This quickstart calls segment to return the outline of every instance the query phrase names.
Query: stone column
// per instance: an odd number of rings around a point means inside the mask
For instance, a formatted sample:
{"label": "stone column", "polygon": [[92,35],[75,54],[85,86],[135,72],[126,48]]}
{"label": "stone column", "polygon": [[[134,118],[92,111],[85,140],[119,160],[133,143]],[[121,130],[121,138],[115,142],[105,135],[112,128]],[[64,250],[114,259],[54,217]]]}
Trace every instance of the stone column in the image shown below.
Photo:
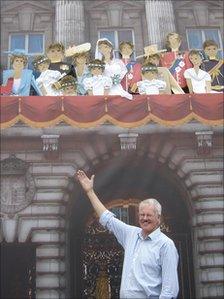
{"label": "stone column", "polygon": [[83,43],[85,39],[85,29],[84,10],[83,1],[62,0],[58,0],[55,4],[55,41],[61,42],[66,46]]}
{"label": "stone column", "polygon": [[165,36],[170,32],[174,32],[176,31],[175,24],[175,19],[174,14],[173,5],[171,0],[145,0],[145,4],[146,16],[148,31],[148,36],[149,44],[158,44],[159,47],[164,47],[165,40]]}

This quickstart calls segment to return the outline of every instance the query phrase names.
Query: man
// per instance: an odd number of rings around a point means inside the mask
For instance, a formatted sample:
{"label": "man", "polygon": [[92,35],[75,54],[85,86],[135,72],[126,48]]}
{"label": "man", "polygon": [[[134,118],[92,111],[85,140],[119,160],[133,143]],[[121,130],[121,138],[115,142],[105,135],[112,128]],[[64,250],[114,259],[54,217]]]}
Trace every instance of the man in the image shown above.
{"label": "man", "polygon": [[139,206],[139,221],[140,227],[130,226],[115,218],[115,215],[106,209],[93,190],[94,175],[89,179],[83,171],[79,170],[76,174],[77,178],[87,195],[93,207],[100,219],[100,223],[113,233],[119,242],[123,247],[125,251],[120,292],[120,298],[129,298],[138,299],[142,298],[161,299],[167,299],[176,298],[179,290],[177,269],[178,261],[178,255],[173,241],[160,231],[161,213],[161,206],[157,200],[153,199],[147,199],[142,201]]}

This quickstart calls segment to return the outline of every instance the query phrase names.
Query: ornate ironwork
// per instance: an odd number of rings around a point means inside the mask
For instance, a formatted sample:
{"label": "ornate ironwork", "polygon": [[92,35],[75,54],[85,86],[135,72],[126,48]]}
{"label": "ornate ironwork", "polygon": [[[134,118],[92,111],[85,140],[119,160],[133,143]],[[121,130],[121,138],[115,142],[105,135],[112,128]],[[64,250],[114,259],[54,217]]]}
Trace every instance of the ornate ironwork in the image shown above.
{"label": "ornate ironwork", "polygon": [[[106,299],[113,298],[119,298],[119,292],[121,275],[123,260],[123,250],[121,246],[119,246],[114,236],[106,230],[99,224],[97,218],[86,227],[82,249],[82,275],[83,287],[82,285],[83,292],[82,296],[87,299],[92,298]],[[102,298],[101,294],[105,294]]]}

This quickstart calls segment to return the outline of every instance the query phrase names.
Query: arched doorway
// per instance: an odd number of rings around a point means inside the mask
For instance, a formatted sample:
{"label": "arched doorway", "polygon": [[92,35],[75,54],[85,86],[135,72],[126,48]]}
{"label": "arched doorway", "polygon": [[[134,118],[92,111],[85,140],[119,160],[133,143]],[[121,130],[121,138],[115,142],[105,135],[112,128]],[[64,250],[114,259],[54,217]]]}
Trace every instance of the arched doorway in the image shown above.
{"label": "arched doorway", "polygon": [[[133,156],[117,157],[112,161],[103,163],[97,168],[90,172],[96,174],[95,189],[100,198],[109,209],[111,209],[124,221],[137,226],[137,204],[143,199],[151,197],[157,198],[162,205],[164,218],[163,225],[164,232],[172,238],[176,244],[180,257],[179,273],[180,287],[179,298],[184,299],[194,298],[191,233],[190,210],[181,183],[176,180],[173,174],[169,172],[168,168],[147,158],[148,159],[138,158],[133,160]],[[113,236],[103,229],[99,224],[88,201],[80,188],[80,193],[76,193],[71,233],[72,271],[71,291],[73,298],[118,298],[122,266],[123,251]],[[103,291],[104,297],[100,295]]]}

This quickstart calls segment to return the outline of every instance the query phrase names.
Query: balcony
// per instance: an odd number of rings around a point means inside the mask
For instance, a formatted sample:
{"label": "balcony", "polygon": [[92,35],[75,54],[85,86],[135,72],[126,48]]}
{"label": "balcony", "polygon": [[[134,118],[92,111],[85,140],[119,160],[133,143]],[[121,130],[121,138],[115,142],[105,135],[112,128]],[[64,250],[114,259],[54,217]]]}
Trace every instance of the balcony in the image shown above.
{"label": "balcony", "polygon": [[164,127],[174,127],[193,122],[211,126],[221,126],[223,122],[223,94],[186,94],[182,95],[160,95],[144,96],[136,95],[132,101],[116,96],[83,96],[69,97],[65,96],[57,97],[40,97],[36,96],[22,97],[15,96],[5,97],[1,97],[1,129],[8,128],[22,122],[29,127],[38,128],[45,128],[55,126],[61,123],[69,125],[72,127],[82,129],[82,128],[89,129],[110,124],[122,128],[130,129],[144,126],[148,124],[158,124]]}

